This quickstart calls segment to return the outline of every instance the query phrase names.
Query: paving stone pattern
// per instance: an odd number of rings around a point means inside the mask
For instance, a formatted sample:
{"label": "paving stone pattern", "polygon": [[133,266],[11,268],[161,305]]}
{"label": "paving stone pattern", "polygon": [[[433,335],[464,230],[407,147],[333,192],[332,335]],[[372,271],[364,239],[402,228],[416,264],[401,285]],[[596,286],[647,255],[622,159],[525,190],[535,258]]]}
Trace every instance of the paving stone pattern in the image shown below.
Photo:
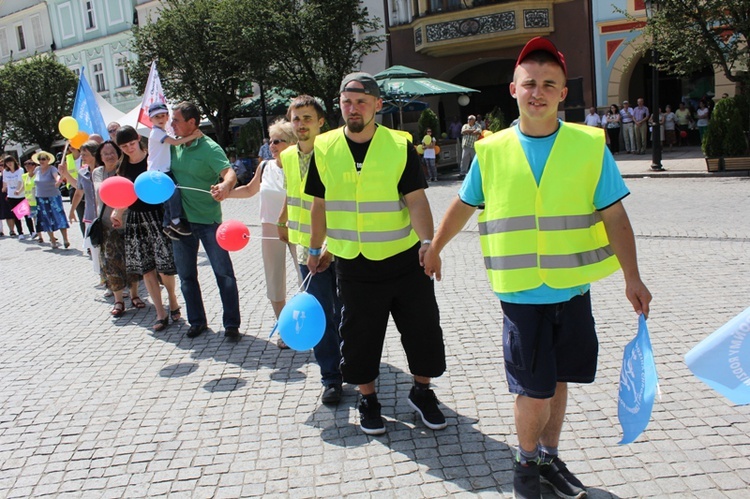
{"label": "paving stone pattern", "polygon": [[[267,338],[275,320],[265,294],[259,238],[232,256],[240,284],[244,338],[236,345],[223,339],[220,302],[209,264],[202,253],[198,262],[211,330],[196,340],[187,339],[184,319],[160,334],[151,331],[155,309],[129,309],[121,319],[112,319],[88,259],[81,253],[78,227],[71,228],[72,249],[53,251],[47,246],[0,237],[2,284],[0,381],[0,497],[172,497],[503,497],[512,495],[513,397],[507,393],[502,358],[500,305],[489,288],[481,261],[475,218],[444,251],[444,280],[436,285],[448,357],[448,372],[433,384],[450,422],[444,431],[427,430],[405,402],[411,380],[396,330],[390,325],[378,385],[388,433],[380,437],[365,437],[357,427],[355,387],[346,386],[344,400],[335,409],[319,405],[320,376],[311,352],[281,351]],[[637,235],[642,276],[655,296],[649,323],[662,390],[647,431],[633,444],[620,447],[616,400],[623,347],[636,333],[637,319],[625,297],[620,274],[593,285],[592,294],[601,345],[598,378],[594,384],[572,387],[560,454],[590,489],[590,497],[747,497],[750,486],[750,406],[736,407],[691,376],[683,361],[686,351],[749,305],[750,178],[673,178],[665,180],[628,179],[632,194],[625,202]],[[224,216],[247,222],[253,235],[259,234],[257,200],[227,200]],[[460,185],[447,179],[427,190],[437,223]]]}

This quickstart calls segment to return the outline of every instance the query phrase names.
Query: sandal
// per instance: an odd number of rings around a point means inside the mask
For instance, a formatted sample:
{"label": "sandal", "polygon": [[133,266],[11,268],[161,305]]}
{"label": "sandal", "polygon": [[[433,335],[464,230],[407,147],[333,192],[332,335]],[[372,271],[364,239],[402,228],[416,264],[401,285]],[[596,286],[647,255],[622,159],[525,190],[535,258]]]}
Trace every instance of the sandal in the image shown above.
{"label": "sandal", "polygon": [[118,318],[122,316],[124,314],[125,308],[124,302],[120,301],[114,302],[114,306],[110,313],[113,317]]}
{"label": "sandal", "polygon": [[181,317],[181,314],[180,307],[178,307],[174,310],[170,310],[170,315],[173,322],[177,322]]}
{"label": "sandal", "polygon": [[152,327],[153,331],[158,332],[165,330],[169,324],[169,317],[165,317],[164,319],[158,319],[154,325]]}
{"label": "sandal", "polygon": [[131,306],[137,309],[142,309],[146,307],[146,304],[140,299],[141,298],[137,296],[132,298],[131,299]]}
{"label": "sandal", "polygon": [[67,249],[70,247],[70,242],[68,241],[64,241],[64,248]]}

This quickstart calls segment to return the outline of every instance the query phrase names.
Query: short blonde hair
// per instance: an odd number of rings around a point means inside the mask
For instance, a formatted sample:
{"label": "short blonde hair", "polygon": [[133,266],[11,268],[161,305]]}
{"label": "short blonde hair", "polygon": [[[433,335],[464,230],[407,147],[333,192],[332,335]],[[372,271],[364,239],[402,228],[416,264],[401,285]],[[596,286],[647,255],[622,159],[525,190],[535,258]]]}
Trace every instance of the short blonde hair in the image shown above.
{"label": "short blonde hair", "polygon": [[270,125],[268,129],[269,135],[278,135],[287,142],[285,143],[292,145],[297,143],[297,138],[294,132],[292,124],[284,119],[279,119]]}

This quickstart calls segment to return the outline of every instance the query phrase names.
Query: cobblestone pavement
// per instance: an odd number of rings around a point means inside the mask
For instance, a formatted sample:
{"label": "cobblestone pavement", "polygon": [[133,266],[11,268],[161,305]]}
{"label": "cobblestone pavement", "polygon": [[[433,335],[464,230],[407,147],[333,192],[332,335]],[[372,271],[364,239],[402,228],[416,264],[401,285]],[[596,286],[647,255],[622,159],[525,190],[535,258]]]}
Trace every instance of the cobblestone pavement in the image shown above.
{"label": "cobblestone pavement", "polygon": [[[88,259],[77,249],[82,239],[77,228],[71,229],[73,247],[67,251],[1,237],[0,242],[3,347],[0,356],[0,496],[144,497],[167,495],[205,497],[505,497],[512,492],[513,399],[507,392],[501,354],[501,317],[499,304],[489,289],[481,262],[475,219],[444,251],[444,280],[436,285],[448,355],[448,372],[434,383],[450,425],[437,433],[425,428],[405,402],[411,380],[395,329],[389,328],[378,389],[388,430],[384,437],[365,437],[356,426],[355,389],[346,385],[344,399],[337,408],[321,407],[319,372],[310,352],[280,351],[268,338],[274,318],[265,296],[259,238],[233,256],[240,285],[244,338],[236,346],[222,339],[218,291],[205,257],[199,263],[211,330],[196,340],[187,339],[184,319],[160,334],[149,330],[156,316],[152,306],[142,310],[129,309],[121,319],[113,321]],[[691,376],[683,361],[685,352],[748,305],[750,241],[750,178],[671,179],[629,179],[632,194],[625,202],[637,234],[642,276],[654,295],[649,324],[663,393],[646,432],[635,443],[620,447],[616,399],[623,346],[636,334],[637,320],[625,298],[620,274],[593,285],[592,292],[601,345],[598,378],[593,385],[573,386],[560,454],[589,488],[590,497],[747,497],[750,486],[750,406],[736,407]],[[226,218],[241,219],[258,235],[257,200],[230,200],[225,203]],[[459,186],[448,179],[428,190],[437,223]]]}

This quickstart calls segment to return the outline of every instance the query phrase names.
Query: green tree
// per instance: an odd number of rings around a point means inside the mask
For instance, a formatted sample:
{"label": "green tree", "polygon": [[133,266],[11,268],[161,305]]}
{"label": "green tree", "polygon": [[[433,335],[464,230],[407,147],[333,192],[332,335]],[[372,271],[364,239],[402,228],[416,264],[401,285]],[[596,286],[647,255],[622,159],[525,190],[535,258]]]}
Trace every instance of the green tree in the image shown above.
{"label": "green tree", "polygon": [[0,79],[3,83],[2,88],[2,98],[6,123],[0,123],[7,133],[7,139],[23,144],[36,144],[45,150],[51,150],[53,142],[60,137],[57,127],[59,120],[72,112],[77,84],[77,79],[74,73],[50,55],[39,55],[17,62],[7,63],[0,71]]}
{"label": "green tree", "polygon": [[419,144],[421,140],[426,134],[426,129],[431,129],[433,132],[433,137],[438,138],[440,137],[439,121],[437,115],[430,109],[428,108],[423,110],[418,121],[418,130],[419,136],[414,138],[415,144]]}
{"label": "green tree", "polygon": [[[231,142],[230,120],[235,116],[237,106],[241,103],[239,90],[244,83],[251,80],[253,68],[237,49],[242,46],[243,30],[238,27],[238,19],[252,27],[259,24],[251,15],[258,10],[253,8],[250,0],[165,0],[159,19],[152,23],[134,27],[133,51],[138,55],[138,61],[129,65],[129,72],[140,92],[144,90],[151,61],[156,60],[161,81],[167,98],[174,101],[188,100],[194,102],[213,125],[218,143],[224,148]],[[267,26],[258,26],[266,30],[270,31]]]}
{"label": "green tree", "polygon": [[747,48],[750,38],[750,0],[658,0],[656,11],[643,30],[646,49],[655,46],[659,54],[659,68],[675,75],[686,76],[712,66],[723,73],[729,81],[739,83],[746,87],[750,82],[750,53]]}
{"label": "green tree", "polygon": [[370,16],[366,8],[361,6],[360,0],[247,0],[262,6],[262,17],[267,20],[266,26],[275,28],[266,30],[273,36],[267,45],[276,55],[269,67],[267,75],[270,84],[320,98],[326,111],[327,122],[332,127],[336,127],[340,119],[338,104],[340,83],[344,76],[359,67],[364,56],[376,50],[385,41],[385,37],[373,34],[381,25],[380,20]]}

